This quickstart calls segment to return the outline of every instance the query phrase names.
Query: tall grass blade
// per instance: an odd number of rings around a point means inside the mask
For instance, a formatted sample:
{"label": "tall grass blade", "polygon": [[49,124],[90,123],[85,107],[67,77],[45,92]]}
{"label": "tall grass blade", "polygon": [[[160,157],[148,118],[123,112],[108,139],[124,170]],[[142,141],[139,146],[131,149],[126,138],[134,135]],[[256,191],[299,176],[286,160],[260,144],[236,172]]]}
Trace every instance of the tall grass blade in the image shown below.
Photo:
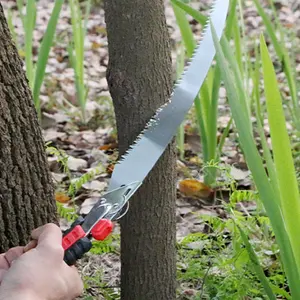
{"label": "tall grass blade", "polygon": [[17,6],[21,21],[22,21],[23,28],[25,28],[25,20],[23,12],[24,2],[23,0],[16,0],[16,2]]}
{"label": "tall grass blade", "polygon": [[223,147],[225,143],[225,140],[229,133],[231,125],[232,125],[233,120],[232,116],[229,121],[222,134],[221,135],[218,146],[218,150],[216,159],[218,160],[221,155]]}
{"label": "tall grass blade", "polygon": [[33,91],[33,97],[36,108],[39,113],[40,111],[40,99],[39,101],[40,91],[41,87],[44,80],[45,72],[50,50],[52,46],[54,37],[55,36],[56,28],[60,13],[64,0],[56,0],[54,6],[54,7],[49,20],[46,31],[43,38],[39,52],[38,59],[36,67],[36,72],[37,76],[35,76],[34,86]]}
{"label": "tall grass blade", "polygon": [[216,65],[213,74],[213,80],[211,89],[210,102],[210,106],[207,112],[208,114],[208,118],[207,123],[210,125],[206,127],[207,134],[210,140],[208,144],[208,160],[214,160],[216,157],[217,143],[217,125],[218,107],[219,93],[221,81],[220,72],[218,65]]}
{"label": "tall grass blade", "polygon": [[267,32],[271,39],[274,48],[279,59],[283,66],[283,69],[287,79],[289,87],[293,105],[293,119],[296,126],[299,131],[300,129],[300,112],[297,94],[297,89],[295,77],[291,66],[291,62],[283,41],[279,41],[276,35],[276,31],[270,19],[267,15],[262,6],[258,0],[253,0],[256,6],[257,10],[259,14],[262,18],[266,28]]}
{"label": "tall grass blade", "polygon": [[235,25],[234,27],[233,25],[233,36],[235,47],[236,60],[237,62],[242,76],[244,76],[243,71],[243,55],[242,50],[241,35],[240,28],[238,25],[238,19],[236,15],[235,13],[233,21]]}
{"label": "tall grass blade", "polygon": [[186,48],[188,57],[191,57],[193,53],[194,49],[196,45],[196,40],[195,42],[194,36],[189,23],[186,17],[186,15],[184,11],[176,5],[172,4],[177,23],[181,32],[181,34],[184,44]]}
{"label": "tall grass blade", "polygon": [[194,18],[198,22],[203,26],[205,25],[207,21],[207,17],[203,15],[203,14],[198,11],[194,9],[188,5],[178,0],[171,0],[171,2]]}
{"label": "tall grass blade", "polygon": [[236,14],[237,0],[232,0],[230,4],[229,12],[227,18],[226,22],[225,35],[228,38],[226,39],[230,39],[232,35],[232,32],[234,28],[235,25],[236,27],[236,22],[235,18]]}
{"label": "tall grass blade", "polygon": [[26,6],[26,15],[24,23],[25,25],[24,29],[25,33],[25,57],[26,73],[29,83],[31,90],[33,89],[34,75],[34,69],[32,51],[33,31],[34,31],[36,15],[36,0],[28,0]]}
{"label": "tall grass blade", "polygon": [[[263,152],[264,159],[265,159],[269,177],[273,186],[275,193],[279,194],[277,178],[272,156],[267,142],[263,126],[263,119],[264,121],[263,114],[261,109],[260,96],[260,62],[261,58],[258,50],[258,46],[255,46],[255,59],[254,68],[251,73],[253,82],[253,91],[252,95],[253,99],[256,118],[257,124],[257,129],[259,134]],[[277,201],[280,198],[276,198]]]}
{"label": "tall grass blade", "polygon": [[71,11],[71,19],[73,36],[72,37],[72,41],[68,48],[71,64],[74,70],[76,89],[77,99],[79,103],[81,109],[81,113],[83,122],[85,122],[85,111],[87,96],[87,91],[84,80],[84,42],[85,38],[87,21],[89,13],[90,7],[90,0],[86,3],[86,14],[84,18],[83,17],[80,6],[78,0],[69,0]]}
{"label": "tall grass blade", "polygon": [[297,264],[297,269],[300,270],[300,240],[298,237],[300,230],[300,206],[298,185],[296,175],[293,159],[291,151],[291,146],[287,130],[286,125],[280,92],[277,82],[276,74],[263,36],[261,36],[261,53],[264,78],[264,83],[268,116],[272,141],[272,146],[275,165],[281,201],[281,205],[285,222]]}
{"label": "tall grass blade", "polygon": [[16,30],[15,32],[15,27],[14,27],[12,19],[13,19],[12,13],[11,9],[8,9],[8,13],[7,20],[8,26],[13,40],[18,49],[20,49],[18,44]]}
{"label": "tall grass blade", "polygon": [[236,79],[235,84],[236,87],[238,91],[239,97],[239,101],[242,106],[242,109],[245,114],[245,117],[244,122],[246,122],[250,132],[252,133],[252,129],[251,116],[249,103],[250,101],[248,96],[245,92],[242,75],[239,66],[233,53],[232,52],[231,47],[228,41],[224,35],[221,40],[222,48],[224,52],[224,54],[228,61],[231,67],[231,69],[234,74],[234,78]]}

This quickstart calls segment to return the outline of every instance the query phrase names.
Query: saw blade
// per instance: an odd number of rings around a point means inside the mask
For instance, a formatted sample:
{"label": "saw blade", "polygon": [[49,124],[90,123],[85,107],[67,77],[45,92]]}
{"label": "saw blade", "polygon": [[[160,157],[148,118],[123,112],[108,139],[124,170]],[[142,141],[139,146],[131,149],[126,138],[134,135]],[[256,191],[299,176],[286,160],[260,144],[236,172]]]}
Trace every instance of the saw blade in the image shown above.
{"label": "saw blade", "polygon": [[126,185],[136,181],[142,182],[154,166],[176,133],[177,129],[183,121],[185,116],[193,104],[194,100],[198,94],[212,64],[216,51],[214,45],[210,24],[212,23],[219,39],[221,38],[226,21],[229,4],[229,0],[216,0],[213,6],[205,28],[203,32],[201,41],[195,49],[194,53],[181,78],[176,84],[170,99],[167,103],[157,110],[156,114],[148,123],[143,131],[137,138],[135,142],[130,147],[127,152],[123,155],[115,166],[109,185],[108,190],[110,191],[123,185]]}

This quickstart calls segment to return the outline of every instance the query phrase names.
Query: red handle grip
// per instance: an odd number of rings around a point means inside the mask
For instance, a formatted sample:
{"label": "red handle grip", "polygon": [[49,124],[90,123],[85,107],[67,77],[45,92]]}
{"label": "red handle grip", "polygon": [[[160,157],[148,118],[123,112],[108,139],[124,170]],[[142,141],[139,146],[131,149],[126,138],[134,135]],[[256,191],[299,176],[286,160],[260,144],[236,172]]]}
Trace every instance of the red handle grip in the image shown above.
{"label": "red handle grip", "polygon": [[64,236],[62,241],[62,245],[65,251],[66,250],[68,249],[79,240],[84,237],[85,237],[85,233],[81,226],[79,225],[77,225],[68,233]]}

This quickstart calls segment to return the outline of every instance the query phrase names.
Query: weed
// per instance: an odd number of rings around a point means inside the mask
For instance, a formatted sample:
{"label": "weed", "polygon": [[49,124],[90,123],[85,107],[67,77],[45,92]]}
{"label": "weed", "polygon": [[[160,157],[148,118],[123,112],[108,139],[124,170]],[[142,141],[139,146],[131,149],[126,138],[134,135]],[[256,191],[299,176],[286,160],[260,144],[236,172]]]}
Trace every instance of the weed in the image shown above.
{"label": "weed", "polygon": [[44,80],[45,72],[51,47],[54,39],[57,24],[62,6],[64,1],[62,0],[56,0],[40,47],[36,64],[34,64],[33,57],[33,34],[36,22],[36,17],[37,11],[36,0],[30,0],[26,1],[26,14],[23,14],[24,0],[17,0],[17,5],[20,17],[24,28],[25,36],[25,40],[24,51],[17,42],[17,38],[13,26],[11,18],[9,22],[11,31],[15,42],[18,47],[20,53],[24,54],[25,58],[26,73],[33,96],[34,103],[39,116],[40,118],[41,111],[39,95],[40,97],[40,90]]}
{"label": "weed", "polygon": [[85,73],[84,68],[84,43],[86,34],[87,26],[87,22],[90,11],[91,1],[87,0],[85,4],[85,8],[86,12],[84,17],[82,14],[81,9],[78,0],[69,0],[71,10],[72,36],[72,40],[69,44],[68,49],[70,62],[72,67],[74,71],[76,90],[77,101],[80,106],[81,110],[82,121],[85,122],[86,121],[85,114],[85,108],[87,100],[88,92],[84,77]]}

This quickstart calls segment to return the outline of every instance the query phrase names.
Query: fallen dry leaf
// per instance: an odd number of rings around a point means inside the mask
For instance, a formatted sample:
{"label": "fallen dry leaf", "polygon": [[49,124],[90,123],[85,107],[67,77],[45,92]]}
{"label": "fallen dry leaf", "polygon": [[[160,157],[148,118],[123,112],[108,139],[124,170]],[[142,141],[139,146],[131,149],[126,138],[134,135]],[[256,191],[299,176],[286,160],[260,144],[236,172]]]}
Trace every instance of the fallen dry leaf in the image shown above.
{"label": "fallen dry leaf", "polygon": [[62,192],[56,192],[55,195],[55,200],[58,202],[63,203],[67,203],[71,198],[69,196]]}
{"label": "fallen dry leaf", "polygon": [[97,180],[95,180],[85,183],[81,186],[84,186],[82,187],[88,190],[102,191],[106,188],[107,184],[106,182],[101,182]]}
{"label": "fallen dry leaf", "polygon": [[51,172],[51,173],[53,180],[57,183],[61,183],[67,176],[66,174],[60,173]]}
{"label": "fallen dry leaf", "polygon": [[203,162],[200,157],[196,156],[192,156],[189,160],[190,163],[197,165],[201,165]]}
{"label": "fallen dry leaf", "polygon": [[213,192],[213,191],[210,187],[199,181],[195,179],[186,179],[179,182],[179,190],[182,194],[186,196],[191,197],[208,198]]}
{"label": "fallen dry leaf", "polygon": [[110,150],[116,149],[118,146],[118,144],[116,143],[108,143],[110,144],[103,145],[99,147],[99,150],[105,151]]}
{"label": "fallen dry leaf", "polygon": [[106,169],[106,172],[110,175],[111,175],[114,169],[115,164],[114,166],[114,164],[109,164]]}
{"label": "fallen dry leaf", "polygon": [[63,139],[68,135],[64,132],[59,132],[55,129],[54,128],[50,128],[46,130],[43,130],[43,134],[45,142],[52,141],[56,141],[58,139]]}
{"label": "fallen dry leaf", "polygon": [[100,49],[98,48],[103,47],[103,44],[99,43],[95,41],[93,41],[91,45],[91,49],[93,50]]}

